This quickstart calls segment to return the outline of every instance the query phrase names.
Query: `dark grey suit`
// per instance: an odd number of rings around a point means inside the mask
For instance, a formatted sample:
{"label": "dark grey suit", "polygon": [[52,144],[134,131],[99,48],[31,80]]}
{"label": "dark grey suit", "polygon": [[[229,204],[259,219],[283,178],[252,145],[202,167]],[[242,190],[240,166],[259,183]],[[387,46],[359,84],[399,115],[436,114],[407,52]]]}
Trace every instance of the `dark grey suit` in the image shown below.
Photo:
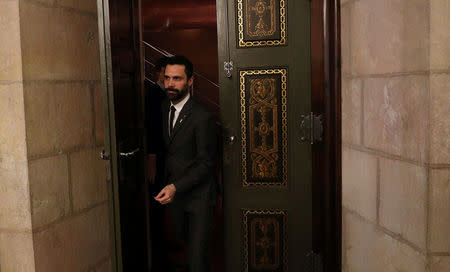
{"label": "dark grey suit", "polygon": [[169,137],[168,121],[170,102],[166,101],[162,106],[163,114],[163,135],[165,146],[165,179],[167,184],[174,184],[176,188],[175,197],[168,207],[175,228],[180,238],[187,238],[189,257],[189,268],[191,272],[208,271],[208,247],[210,230],[213,216],[213,209],[216,198],[215,159],[216,147],[216,128],[214,116],[191,97],[183,107],[174,126],[172,133]]}

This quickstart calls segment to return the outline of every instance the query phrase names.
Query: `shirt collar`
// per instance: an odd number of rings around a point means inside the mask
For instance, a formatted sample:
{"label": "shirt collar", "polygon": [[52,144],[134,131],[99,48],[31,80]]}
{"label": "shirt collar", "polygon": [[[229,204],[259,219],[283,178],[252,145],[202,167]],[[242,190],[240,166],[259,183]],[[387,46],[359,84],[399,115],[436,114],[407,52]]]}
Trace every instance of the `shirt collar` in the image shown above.
{"label": "shirt collar", "polygon": [[177,112],[180,112],[186,103],[189,99],[190,98],[190,94],[188,93],[186,97],[178,103],[175,106],[171,101],[171,106],[174,106]]}

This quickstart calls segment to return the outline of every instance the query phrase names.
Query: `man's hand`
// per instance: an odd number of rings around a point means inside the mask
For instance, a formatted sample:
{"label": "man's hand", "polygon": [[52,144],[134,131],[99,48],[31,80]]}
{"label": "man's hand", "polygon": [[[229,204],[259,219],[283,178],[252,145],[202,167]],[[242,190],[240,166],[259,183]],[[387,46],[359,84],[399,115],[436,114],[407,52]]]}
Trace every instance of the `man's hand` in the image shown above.
{"label": "man's hand", "polygon": [[148,169],[147,178],[150,184],[154,184],[155,182],[157,169],[156,164],[156,155],[149,155],[148,158]]}
{"label": "man's hand", "polygon": [[164,205],[169,203],[172,202],[174,196],[176,191],[174,184],[169,184],[163,188],[155,198],[155,200],[159,202]]}

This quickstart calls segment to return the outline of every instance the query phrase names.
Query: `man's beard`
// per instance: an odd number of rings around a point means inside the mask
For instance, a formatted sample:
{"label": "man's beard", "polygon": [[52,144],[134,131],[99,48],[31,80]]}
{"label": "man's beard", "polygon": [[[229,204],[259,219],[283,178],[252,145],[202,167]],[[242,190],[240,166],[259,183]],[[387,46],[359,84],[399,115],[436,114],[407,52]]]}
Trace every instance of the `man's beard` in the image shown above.
{"label": "man's beard", "polygon": [[[185,96],[188,92],[188,88],[190,87],[186,83],[182,90],[180,90],[173,88],[166,88],[166,94],[169,100],[173,102],[176,101],[178,101],[185,97]],[[169,93],[169,91],[172,91],[176,93]]]}

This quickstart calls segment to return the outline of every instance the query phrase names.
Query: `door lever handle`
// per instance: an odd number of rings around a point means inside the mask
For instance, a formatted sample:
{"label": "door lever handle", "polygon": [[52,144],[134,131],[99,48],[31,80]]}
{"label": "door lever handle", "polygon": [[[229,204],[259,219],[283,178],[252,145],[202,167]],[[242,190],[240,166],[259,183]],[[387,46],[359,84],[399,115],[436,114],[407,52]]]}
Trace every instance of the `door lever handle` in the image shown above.
{"label": "door lever handle", "polygon": [[138,148],[135,149],[129,152],[119,152],[120,157],[129,157],[133,156],[141,150]]}

